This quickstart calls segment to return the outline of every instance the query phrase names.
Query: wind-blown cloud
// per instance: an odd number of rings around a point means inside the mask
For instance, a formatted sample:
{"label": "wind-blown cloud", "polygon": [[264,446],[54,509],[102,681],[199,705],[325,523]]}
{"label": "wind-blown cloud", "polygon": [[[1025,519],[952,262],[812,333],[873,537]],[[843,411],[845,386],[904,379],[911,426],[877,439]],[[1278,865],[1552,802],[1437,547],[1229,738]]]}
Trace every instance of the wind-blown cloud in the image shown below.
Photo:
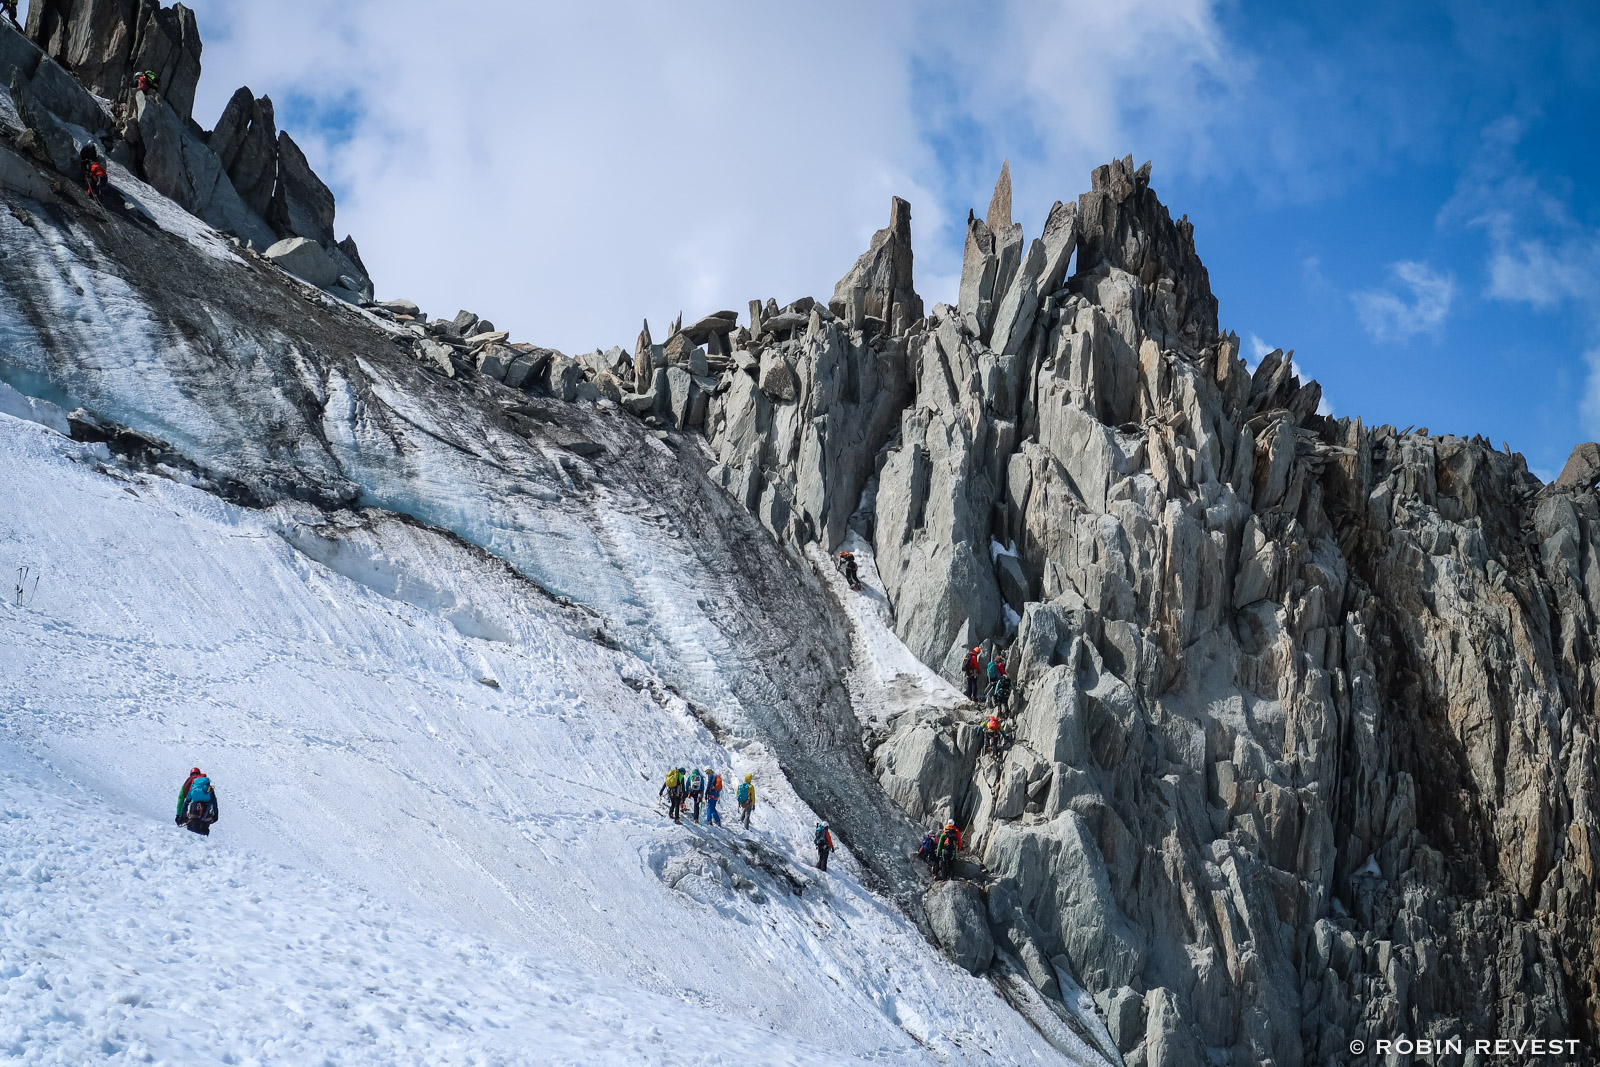
{"label": "wind-blown cloud", "polygon": [[1392,284],[1387,288],[1372,288],[1351,293],[1351,298],[1363,325],[1376,340],[1404,343],[1419,334],[1439,332],[1448,316],[1454,295],[1455,281],[1449,274],[1436,271],[1424,263],[1409,260],[1392,263],[1388,269]]}

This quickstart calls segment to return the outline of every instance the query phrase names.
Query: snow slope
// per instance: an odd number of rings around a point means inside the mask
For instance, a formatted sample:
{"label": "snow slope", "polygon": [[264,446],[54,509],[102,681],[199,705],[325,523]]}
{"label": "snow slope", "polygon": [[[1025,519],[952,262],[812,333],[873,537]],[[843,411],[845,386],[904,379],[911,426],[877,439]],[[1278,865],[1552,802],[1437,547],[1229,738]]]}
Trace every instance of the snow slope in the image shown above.
{"label": "snow slope", "polygon": [[[130,473],[43,427],[0,414],[0,567],[29,566],[42,576],[36,593],[0,608],[0,763],[7,777],[0,799],[0,1052],[32,1063],[154,1057],[300,1062],[313,1049],[330,1062],[676,1062],[691,1049],[744,1062],[1060,1062],[1061,1054],[1006,1004],[992,985],[950,966],[900,913],[862,885],[860,867],[846,850],[819,876],[806,855],[813,818],[759,741],[719,743],[644,659],[594,639],[598,615],[554,601],[496,559],[442,533],[377,512],[326,514],[303,504],[248,511],[171,480]],[[763,794],[753,831],[670,825],[657,809],[658,777],[671,762],[716,767],[729,783],[752,771]],[[175,789],[192,762],[216,779],[223,818],[206,842],[172,826]],[[657,551],[642,526],[629,533],[640,556]]]}

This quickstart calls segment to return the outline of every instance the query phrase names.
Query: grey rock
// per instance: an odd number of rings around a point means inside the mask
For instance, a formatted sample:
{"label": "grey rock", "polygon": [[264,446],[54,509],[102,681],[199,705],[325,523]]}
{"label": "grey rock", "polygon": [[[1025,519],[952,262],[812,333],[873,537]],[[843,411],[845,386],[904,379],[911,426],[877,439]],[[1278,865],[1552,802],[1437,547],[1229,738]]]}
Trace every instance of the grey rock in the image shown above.
{"label": "grey rock", "polygon": [[634,387],[637,393],[643,393],[650,389],[654,371],[654,346],[652,342],[647,319],[637,339],[634,352]]}
{"label": "grey rock", "polygon": [[275,186],[277,169],[277,134],[272,103],[269,97],[255,98],[247,86],[235,92],[206,143],[218,157],[240,197],[251,211],[264,218],[270,207]]}
{"label": "grey rock", "polygon": [[545,369],[553,354],[547,350],[537,350],[533,352],[519,352],[507,367],[504,381],[507,386],[514,389],[527,389],[542,378]]}
{"label": "grey rock", "polygon": [[46,58],[40,61],[31,78],[30,88],[38,101],[51,113],[66,121],[92,132],[99,132],[111,128],[110,117],[100,103],[82,88],[76,80],[53,60]]}
{"label": "grey rock", "polygon": [[1111,993],[1105,1002],[1105,1014],[1107,1029],[1120,1052],[1129,1052],[1143,1041],[1146,1035],[1146,1014],[1145,997],[1138,994],[1132,987],[1124,986]]}
{"label": "grey rock", "polygon": [[[829,308],[836,315],[843,315],[851,302],[860,300],[855,291],[864,290],[864,315],[881,319],[896,333],[900,333],[923,316],[923,303],[914,288],[910,204],[896,196],[892,199],[890,225],[874,234],[868,251],[859,258],[849,273],[836,284]],[[860,316],[853,312],[852,321]]]}
{"label": "grey rock", "polygon": [[415,350],[418,357],[424,364],[443,373],[448,377],[455,378],[456,370],[453,357],[455,352],[450,346],[430,341],[423,341],[418,344]]}
{"label": "grey rock", "polygon": [[946,881],[935,886],[923,899],[929,923],[939,943],[956,963],[972,974],[977,975],[988,969],[994,954],[994,943],[989,929],[985,907],[976,888],[964,882]]}
{"label": "grey rock", "polygon": [[263,254],[265,258],[292,274],[319,287],[332,286],[337,280],[337,268],[319,244],[304,237],[294,237],[273,243]]}
{"label": "grey rock", "polygon": [[572,402],[578,398],[579,386],[584,380],[582,370],[576,361],[558,352],[552,354],[545,370],[543,383],[553,396],[566,402]]}
{"label": "grey rock", "polygon": [[302,236],[326,246],[335,244],[334,231],[335,201],[331,192],[314,172],[301,149],[285,131],[279,133],[277,149],[277,177],[267,220],[280,237]]}
{"label": "grey rock", "polygon": [[[123,75],[122,86],[126,86],[135,71],[152,70],[157,74],[163,100],[187,123],[192,117],[193,104],[200,75],[202,46],[194,13],[182,4],[162,8],[155,0],[137,0],[135,20],[136,31],[132,46],[131,63]],[[113,91],[101,95],[115,96]]]}
{"label": "grey rock", "polygon": [[[690,427],[695,413],[695,398],[698,391],[691,374],[681,366],[670,366],[666,369],[667,403],[672,425],[680,429]],[[703,403],[699,409],[703,415]]]}
{"label": "grey rock", "polygon": [[759,378],[760,386],[763,393],[776,400],[785,401],[794,401],[798,394],[798,385],[793,369],[783,355],[776,350],[769,350],[762,355]]}
{"label": "grey rock", "polygon": [[497,381],[504,381],[508,371],[518,357],[513,351],[498,344],[487,344],[475,354],[475,362],[480,373]]}
{"label": "grey rock", "polygon": [[1587,442],[1578,445],[1573,449],[1560,474],[1553,484],[1558,488],[1579,489],[1593,489],[1600,480],[1600,443]]}
{"label": "grey rock", "polygon": [[34,165],[5,146],[0,145],[0,187],[13,193],[43,201],[53,195],[51,189]]}
{"label": "grey rock", "polygon": [[[273,233],[241,199],[216,156],[163,101],[141,93],[135,101],[135,118],[143,150],[144,179],[154,188],[222,232],[231,233],[256,248],[263,250],[274,243]],[[336,272],[323,284],[330,284],[338,277]]]}
{"label": "grey rock", "polygon": [[998,233],[1009,227],[1013,223],[1012,184],[1008,159],[1003,161],[1002,169],[997,179],[985,220],[987,228],[991,233]]}

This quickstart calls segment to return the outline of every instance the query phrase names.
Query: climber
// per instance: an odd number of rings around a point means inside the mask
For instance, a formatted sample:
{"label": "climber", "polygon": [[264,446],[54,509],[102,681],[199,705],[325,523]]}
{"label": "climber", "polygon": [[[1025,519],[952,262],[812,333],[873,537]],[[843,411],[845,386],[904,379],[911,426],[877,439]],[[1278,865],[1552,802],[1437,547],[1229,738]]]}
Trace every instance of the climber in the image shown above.
{"label": "climber", "polygon": [[956,855],[962,847],[962,836],[953,821],[947,821],[936,842],[935,863],[935,878],[946,881],[950,876]]}
{"label": "climber", "polygon": [[987,669],[987,679],[991,688],[999,678],[1005,676],[1006,672],[1006,666],[1003,658],[997,657],[989,663]]}
{"label": "climber", "polygon": [[858,576],[858,568],[853,553],[842,550],[839,554],[839,566],[852,590],[860,590],[861,586]]}
{"label": "climber", "polygon": [[999,716],[991,714],[984,725],[984,750],[996,759],[1000,757],[1001,740],[1002,736]]}
{"label": "climber", "polygon": [[698,768],[689,773],[687,783],[687,796],[693,803],[693,819],[698,825],[700,816],[700,810],[704,795],[705,780]]}
{"label": "climber", "polygon": [[107,182],[108,177],[105,167],[97,160],[88,164],[85,169],[86,179],[86,194],[94,200],[99,201]]}
{"label": "climber", "polygon": [[218,805],[215,791],[208,777],[196,766],[191,771],[180,791],[175,820],[177,825],[186,825],[190,831],[205,836],[209,835],[211,825],[218,820]]}
{"label": "climber", "polygon": [[741,823],[745,828],[749,827],[756,800],[756,794],[753,782],[753,774],[746,774],[736,793],[736,798],[739,810]]}
{"label": "climber", "polygon": [[965,676],[967,697],[969,701],[977,702],[978,696],[979,661],[981,653],[981,646],[974,646],[965,658],[963,665],[963,672]]}
{"label": "climber", "polygon": [[1012,690],[1012,683],[1009,677],[1002,673],[990,686],[989,696],[991,705],[1003,715],[1007,709]]}
{"label": "climber", "polygon": [[135,90],[148,95],[156,93],[160,88],[158,79],[154,72],[150,70],[139,71],[135,76],[134,83]]}
{"label": "climber", "polygon": [[937,849],[936,833],[932,830],[925,832],[915,856],[931,868],[934,866]]}
{"label": "climber", "polygon": [[675,823],[681,823],[680,815],[684,799],[685,789],[683,770],[676,768],[671,768],[667,773],[662,789],[658,793],[658,797],[664,794],[667,798],[669,807],[668,814]]}
{"label": "climber", "polygon": [[705,770],[706,824],[719,826],[723,824],[717,808],[722,790],[722,779],[720,775],[716,775],[710,767]]}
{"label": "climber", "polygon": [[16,25],[18,29],[22,29],[22,25],[19,19],[18,12],[18,0],[0,0],[0,11]]}
{"label": "climber", "polygon": [[817,866],[819,870],[826,871],[829,854],[833,851],[835,847],[828,824],[823,822],[817,824],[814,834],[814,842],[817,852]]}

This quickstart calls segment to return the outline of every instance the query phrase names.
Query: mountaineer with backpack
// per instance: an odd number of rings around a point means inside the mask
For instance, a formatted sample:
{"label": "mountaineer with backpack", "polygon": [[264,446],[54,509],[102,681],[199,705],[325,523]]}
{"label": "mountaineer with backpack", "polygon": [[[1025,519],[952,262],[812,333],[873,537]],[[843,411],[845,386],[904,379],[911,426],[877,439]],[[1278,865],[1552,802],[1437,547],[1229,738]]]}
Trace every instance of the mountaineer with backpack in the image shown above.
{"label": "mountaineer with backpack", "polygon": [[193,767],[180,791],[175,820],[176,825],[185,826],[192,832],[205,836],[209,835],[211,825],[218,821],[219,814],[216,794],[209,778],[197,767]]}
{"label": "mountaineer with backpack", "polygon": [[746,774],[736,793],[741,823],[745,828],[749,828],[751,816],[756,802],[756,794],[753,782],[753,774]]}
{"label": "mountaineer with backpack", "polygon": [[687,796],[693,803],[693,819],[698,824],[700,820],[700,810],[704,794],[705,780],[700,770],[696,768],[689,773],[687,781]]}
{"label": "mountaineer with backpack", "polygon": [[826,871],[829,854],[833,851],[835,847],[828,824],[824,822],[819,822],[816,827],[814,833],[814,842],[817,852],[817,866],[819,870]]}
{"label": "mountaineer with backpack", "polygon": [[943,829],[937,836],[934,867],[936,880],[949,880],[955,858],[962,846],[962,834],[952,821],[947,821]]}
{"label": "mountaineer with backpack", "polygon": [[156,74],[150,70],[144,70],[136,73],[134,80],[134,87],[137,92],[148,94],[156,93],[160,87]]}
{"label": "mountaineer with backpack", "polygon": [[998,716],[991,714],[983,726],[984,736],[984,750],[998,760],[1000,756],[1002,737],[1001,723]]}
{"label": "mountaineer with backpack", "polygon": [[978,696],[979,660],[981,652],[981,646],[974,646],[966,656],[963,663],[963,672],[965,676],[967,697],[969,701],[977,702]]}
{"label": "mountaineer with backpack", "polygon": [[853,553],[846,551],[841,551],[838,555],[837,566],[844,576],[851,589],[857,591],[861,589],[858,573],[858,566]]}
{"label": "mountaineer with backpack", "polygon": [[715,825],[721,827],[722,823],[717,807],[722,791],[722,779],[720,775],[715,774],[711,768],[707,768],[705,773],[706,777],[705,791],[706,803],[706,825]]}
{"label": "mountaineer with backpack", "polygon": [[86,194],[95,201],[100,201],[108,179],[107,171],[98,160],[94,160],[85,167],[86,187]]}
{"label": "mountaineer with backpack", "polygon": [[1002,715],[1006,712],[1012,692],[1012,683],[1008,675],[1002,673],[995,680],[990,688],[990,701],[992,706],[998,709]]}
{"label": "mountaineer with backpack", "polygon": [[670,818],[676,823],[681,823],[680,816],[686,789],[684,772],[677,768],[671,768],[667,773],[662,789],[658,793],[658,797],[664,794],[667,798]]}

